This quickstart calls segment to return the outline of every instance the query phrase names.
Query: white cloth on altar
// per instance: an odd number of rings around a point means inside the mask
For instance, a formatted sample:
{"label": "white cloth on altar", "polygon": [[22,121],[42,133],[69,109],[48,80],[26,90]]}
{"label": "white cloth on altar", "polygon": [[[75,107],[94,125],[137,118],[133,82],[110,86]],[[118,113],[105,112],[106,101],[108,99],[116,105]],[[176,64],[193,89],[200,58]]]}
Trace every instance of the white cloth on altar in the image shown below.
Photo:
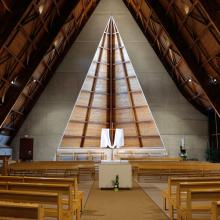
{"label": "white cloth on altar", "polygon": [[110,147],[111,149],[112,143],[111,145],[110,134],[110,130],[105,128],[102,128],[101,133],[101,139],[100,146],[101,148],[105,148]]}
{"label": "white cloth on altar", "polygon": [[119,148],[123,146],[124,146],[124,130],[122,129],[118,129],[118,127],[115,131],[114,143],[113,147],[115,148]]}

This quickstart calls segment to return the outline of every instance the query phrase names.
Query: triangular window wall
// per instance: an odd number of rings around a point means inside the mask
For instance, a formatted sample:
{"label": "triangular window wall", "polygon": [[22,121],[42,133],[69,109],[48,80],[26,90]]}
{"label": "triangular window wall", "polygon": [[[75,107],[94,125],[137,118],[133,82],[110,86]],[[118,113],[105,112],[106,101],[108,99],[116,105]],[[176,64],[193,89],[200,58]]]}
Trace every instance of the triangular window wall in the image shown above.
{"label": "triangular window wall", "polygon": [[156,125],[145,97],[138,80],[114,20],[111,16],[102,37],[87,75],[65,130],[60,146],[60,148],[100,148],[101,128],[110,128],[110,136],[113,143],[114,133],[116,128],[123,128],[125,137],[125,147],[132,147],[165,149],[161,139]]}

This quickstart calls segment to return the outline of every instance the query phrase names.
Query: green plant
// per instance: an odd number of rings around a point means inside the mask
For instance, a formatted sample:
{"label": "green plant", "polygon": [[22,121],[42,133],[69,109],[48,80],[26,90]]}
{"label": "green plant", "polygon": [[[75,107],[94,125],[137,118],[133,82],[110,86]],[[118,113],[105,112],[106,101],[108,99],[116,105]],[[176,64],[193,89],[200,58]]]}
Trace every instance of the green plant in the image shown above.
{"label": "green plant", "polygon": [[120,176],[116,175],[115,180],[113,180],[114,191],[118,191],[119,189],[119,177]]}

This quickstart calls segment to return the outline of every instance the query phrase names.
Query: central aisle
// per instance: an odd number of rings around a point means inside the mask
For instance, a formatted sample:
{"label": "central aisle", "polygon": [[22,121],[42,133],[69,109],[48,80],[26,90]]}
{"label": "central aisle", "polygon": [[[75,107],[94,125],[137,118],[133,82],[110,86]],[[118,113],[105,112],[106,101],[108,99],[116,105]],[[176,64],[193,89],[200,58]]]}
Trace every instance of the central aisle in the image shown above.
{"label": "central aisle", "polygon": [[98,182],[96,181],[93,185],[91,190],[83,212],[81,220],[142,220],[167,220],[167,217],[159,208],[141,189],[135,182],[134,187],[130,190],[120,190],[119,192],[115,192],[112,190],[100,190],[98,187]]}

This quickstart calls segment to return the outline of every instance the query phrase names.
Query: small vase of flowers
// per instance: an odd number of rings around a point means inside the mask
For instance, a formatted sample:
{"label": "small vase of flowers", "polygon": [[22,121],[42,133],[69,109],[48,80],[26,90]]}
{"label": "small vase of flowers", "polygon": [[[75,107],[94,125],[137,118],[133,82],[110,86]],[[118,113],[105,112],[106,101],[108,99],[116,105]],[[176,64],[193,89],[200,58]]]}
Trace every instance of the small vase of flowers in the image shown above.
{"label": "small vase of flowers", "polygon": [[114,181],[113,179],[113,184],[114,190],[115,192],[119,190],[119,177],[117,174]]}

